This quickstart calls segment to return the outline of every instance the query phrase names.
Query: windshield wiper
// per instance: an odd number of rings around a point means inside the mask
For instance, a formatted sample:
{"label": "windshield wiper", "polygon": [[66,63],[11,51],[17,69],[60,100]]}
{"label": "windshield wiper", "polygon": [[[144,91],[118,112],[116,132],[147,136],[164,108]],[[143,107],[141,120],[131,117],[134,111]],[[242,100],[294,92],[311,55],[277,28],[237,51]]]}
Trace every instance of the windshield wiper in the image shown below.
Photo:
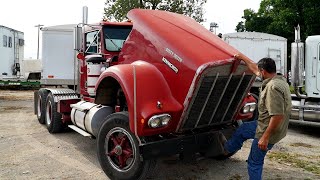
{"label": "windshield wiper", "polygon": [[109,37],[107,33],[105,33],[105,35],[111,42],[118,50],[119,51],[121,51],[121,48],[115,44],[111,38]]}

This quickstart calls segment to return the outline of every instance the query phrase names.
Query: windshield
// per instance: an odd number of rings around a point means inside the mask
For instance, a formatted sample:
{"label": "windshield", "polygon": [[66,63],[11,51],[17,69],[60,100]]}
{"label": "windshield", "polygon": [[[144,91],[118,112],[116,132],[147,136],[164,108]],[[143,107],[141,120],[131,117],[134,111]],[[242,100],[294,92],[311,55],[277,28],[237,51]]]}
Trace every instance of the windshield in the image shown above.
{"label": "windshield", "polygon": [[105,46],[108,51],[120,51],[124,43],[132,29],[132,26],[105,26],[103,30],[105,41]]}

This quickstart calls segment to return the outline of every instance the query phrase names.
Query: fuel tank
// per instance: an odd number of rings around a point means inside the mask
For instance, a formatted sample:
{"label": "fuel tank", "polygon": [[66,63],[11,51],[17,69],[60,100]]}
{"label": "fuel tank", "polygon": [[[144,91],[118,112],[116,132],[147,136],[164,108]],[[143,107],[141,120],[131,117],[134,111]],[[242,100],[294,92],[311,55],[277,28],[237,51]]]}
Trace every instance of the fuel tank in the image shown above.
{"label": "fuel tank", "polygon": [[113,112],[113,108],[112,108],[108,106],[104,106],[84,101],[80,101],[80,102],[71,105],[72,109],[71,114],[71,119],[73,124],[85,131],[95,136],[97,136],[99,129],[107,116],[111,114]]}

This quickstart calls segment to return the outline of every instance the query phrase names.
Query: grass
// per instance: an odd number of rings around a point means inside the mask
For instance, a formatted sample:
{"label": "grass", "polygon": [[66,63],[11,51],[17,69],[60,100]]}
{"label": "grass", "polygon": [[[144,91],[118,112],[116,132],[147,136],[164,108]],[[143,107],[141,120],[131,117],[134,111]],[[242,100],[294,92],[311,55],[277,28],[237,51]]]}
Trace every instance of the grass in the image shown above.
{"label": "grass", "polygon": [[301,168],[305,170],[313,173],[317,175],[320,175],[320,163],[319,161],[315,162],[311,162],[299,158],[303,157],[303,156],[295,154],[291,154],[283,152],[270,152],[268,155],[268,157],[272,160],[274,160],[282,164],[288,164],[294,167]]}
{"label": "grass", "polygon": [[296,143],[291,143],[290,146],[295,147],[303,147],[310,148],[314,148],[314,146],[312,146],[312,145],[300,142]]}

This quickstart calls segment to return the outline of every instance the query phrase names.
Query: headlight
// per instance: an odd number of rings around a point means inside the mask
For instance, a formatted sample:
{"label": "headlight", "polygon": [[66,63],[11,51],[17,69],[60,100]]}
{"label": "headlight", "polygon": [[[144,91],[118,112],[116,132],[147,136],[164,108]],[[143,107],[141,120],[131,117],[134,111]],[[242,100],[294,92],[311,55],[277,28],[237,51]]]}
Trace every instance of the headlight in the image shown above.
{"label": "headlight", "polygon": [[252,102],[254,103],[249,103],[245,104],[243,108],[242,109],[242,113],[247,114],[245,113],[253,112],[254,111],[256,107],[256,103]]}
{"label": "headlight", "polygon": [[251,104],[250,107],[250,112],[253,112],[256,108],[256,104],[254,103],[255,104]]}
{"label": "headlight", "polygon": [[249,105],[245,105],[243,108],[242,112],[245,114],[249,112],[250,108],[250,106]]}
{"label": "headlight", "polygon": [[157,128],[161,127],[166,126],[168,125],[170,120],[171,120],[171,116],[168,114],[162,114],[160,115],[156,115],[151,117],[148,121],[148,123],[149,127],[153,128]]}

